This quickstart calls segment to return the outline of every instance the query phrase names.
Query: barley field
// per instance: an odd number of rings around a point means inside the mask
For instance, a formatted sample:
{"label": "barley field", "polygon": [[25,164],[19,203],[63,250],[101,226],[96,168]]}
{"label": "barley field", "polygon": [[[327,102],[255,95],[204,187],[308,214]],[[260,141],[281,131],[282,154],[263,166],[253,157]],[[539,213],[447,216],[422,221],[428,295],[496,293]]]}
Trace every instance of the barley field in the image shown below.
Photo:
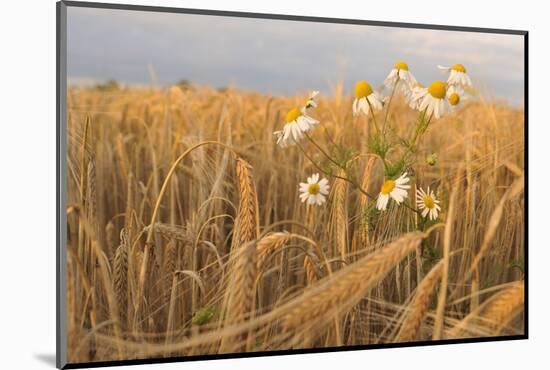
{"label": "barley field", "polygon": [[[203,86],[177,85],[166,88],[72,88],[68,90],[67,155],[67,347],[69,363],[331,347],[524,334],[524,249],[525,231],[523,110],[478,97],[465,102],[458,109],[430,122],[411,109],[401,93],[370,115],[353,115],[354,87],[337,85],[330,95],[319,95],[308,115],[319,121],[297,145],[279,146],[277,133],[289,121],[290,110],[309,100],[307,91],[286,98],[229,88],[218,90]],[[409,180],[401,203],[391,199],[384,205],[379,198],[400,174]],[[328,194],[311,203],[308,197],[323,194],[323,184],[310,177],[326,178]],[[418,202],[430,198],[427,209],[440,211],[426,217]],[[429,188],[427,198],[416,194]]]}

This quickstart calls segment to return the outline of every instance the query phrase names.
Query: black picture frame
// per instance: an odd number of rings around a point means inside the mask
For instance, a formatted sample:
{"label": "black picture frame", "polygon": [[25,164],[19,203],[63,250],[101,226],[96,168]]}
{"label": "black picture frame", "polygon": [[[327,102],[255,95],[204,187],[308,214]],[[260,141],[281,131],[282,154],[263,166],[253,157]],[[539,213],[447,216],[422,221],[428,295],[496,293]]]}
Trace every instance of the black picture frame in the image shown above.
{"label": "black picture frame", "polygon": [[[528,210],[529,196],[528,192],[529,148],[529,119],[529,31],[522,30],[469,27],[367,20],[257,13],[184,8],[73,1],[59,1],[56,5],[56,36],[57,40],[56,87],[56,111],[57,131],[56,154],[56,197],[57,201],[56,218],[56,299],[57,306],[56,315],[56,366],[61,369],[84,368],[177,362],[271,356],[364,350],[371,349],[415,347],[470,343],[493,342],[515,340],[524,340],[529,338],[529,258],[528,237],[529,231]],[[460,339],[451,339],[349,346],[236,353],[163,358],[153,358],[112,361],[103,361],[83,363],[67,363],[66,344],[66,309],[65,305],[66,279],[66,196],[66,137],[67,46],[67,11],[68,7],[75,7],[189,14],[244,18],[269,19],[308,22],[327,23],[435,30],[516,35],[524,37],[524,106],[525,180],[524,186],[525,202],[524,264],[525,280],[524,334],[493,337],[483,337]]]}

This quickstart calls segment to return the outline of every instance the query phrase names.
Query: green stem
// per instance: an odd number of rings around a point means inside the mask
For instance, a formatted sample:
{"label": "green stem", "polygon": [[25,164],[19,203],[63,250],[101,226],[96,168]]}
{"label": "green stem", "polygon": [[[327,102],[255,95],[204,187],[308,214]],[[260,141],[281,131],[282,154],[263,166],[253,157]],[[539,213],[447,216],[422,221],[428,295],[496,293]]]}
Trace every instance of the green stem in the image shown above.
{"label": "green stem", "polygon": [[[309,161],[320,171],[327,176],[337,178],[347,182],[354,186],[363,194],[372,200],[376,200],[376,198],[364,190],[359,183],[354,180],[341,176],[329,173],[323,169],[309,156],[301,145],[296,141],[295,142],[300,150]],[[416,213],[420,214],[420,212],[403,202],[402,205],[406,208]]]}
{"label": "green stem", "polygon": [[400,80],[399,75],[398,75],[393,87],[389,102],[388,103],[386,110],[385,118],[384,120],[382,130],[384,136],[385,134],[386,122],[387,122],[389,115],[390,107],[396,90],[397,84],[398,84]]}
{"label": "green stem", "polygon": [[325,134],[328,139],[331,143],[332,145],[336,146],[336,143],[328,131],[328,130],[325,125],[324,127],[325,133]]}
{"label": "green stem", "polygon": [[415,145],[418,137],[422,130],[422,126],[423,126],[427,110],[427,108],[425,108],[421,113],[421,115],[420,124],[416,126],[415,132],[413,138],[409,141]]}
{"label": "green stem", "polygon": [[324,149],[311,138],[307,133],[308,132],[304,132],[305,135],[311,143],[312,143],[321,151],[323,155],[339,168],[342,168],[342,166],[329,156]]}
{"label": "green stem", "polygon": [[307,153],[301,145],[297,142],[296,143],[296,144],[300,150],[309,161],[320,171],[327,176],[337,178],[345,181],[357,187],[359,191],[372,200],[376,199],[375,198],[364,190],[361,186],[354,181],[345,177],[342,176],[329,173],[318,165]]}
{"label": "green stem", "polygon": [[373,108],[368,98],[364,98],[366,99],[369,106],[369,109],[375,126],[377,134],[379,134],[380,131],[378,126],[377,124],[376,117],[375,117]]}

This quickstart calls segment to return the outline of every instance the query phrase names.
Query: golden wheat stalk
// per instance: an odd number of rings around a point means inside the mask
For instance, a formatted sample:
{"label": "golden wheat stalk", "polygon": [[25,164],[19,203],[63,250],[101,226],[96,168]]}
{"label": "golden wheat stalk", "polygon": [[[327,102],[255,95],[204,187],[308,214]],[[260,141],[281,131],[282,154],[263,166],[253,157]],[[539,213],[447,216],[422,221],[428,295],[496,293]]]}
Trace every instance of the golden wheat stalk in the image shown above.
{"label": "golden wheat stalk", "polygon": [[[361,193],[359,195],[359,201],[357,211],[359,218],[358,224],[356,230],[354,231],[352,243],[352,253],[357,252],[361,246],[364,248],[369,245],[369,221],[365,213],[368,207],[369,199],[365,194]],[[377,157],[371,156],[368,160],[364,170],[361,186],[364,191],[368,193],[371,179],[372,170],[377,159]]]}
{"label": "golden wheat stalk", "polygon": [[97,236],[98,232],[97,207],[97,195],[96,178],[96,174],[95,161],[93,155],[93,151],[91,151],[89,160],[87,168],[87,178],[86,176],[87,184],[86,188],[87,196],[86,205],[88,213],[87,217],[94,230],[94,232]]}
{"label": "golden wheat stalk", "polygon": [[128,246],[124,242],[117,247],[113,261],[113,277],[114,291],[119,311],[121,325],[122,329],[126,327],[127,319],[128,285]]}
{"label": "golden wheat stalk", "polygon": [[409,233],[381,249],[364,257],[355,263],[338,271],[325,280],[320,282],[307,290],[293,303],[289,303],[289,312],[282,318],[283,328],[287,331],[307,323],[309,325],[316,323],[326,322],[339,312],[346,312],[363,298],[374,285],[384,278],[391,269],[418,246],[423,238],[423,234],[417,233]]}
{"label": "golden wheat stalk", "polygon": [[[329,231],[330,237],[335,249],[342,260],[346,260],[347,253],[348,237],[347,197],[348,189],[348,182],[342,179],[338,178],[334,181],[330,196],[331,200],[331,204],[329,220]],[[341,170],[337,174],[342,177],[346,176],[345,171]]]}
{"label": "golden wheat stalk", "polygon": [[113,221],[109,221],[105,227],[105,237],[108,255],[111,257],[113,256],[118,244],[115,228]]}
{"label": "golden wheat stalk", "polygon": [[487,324],[488,327],[493,331],[494,335],[500,335],[501,331],[524,309],[524,282],[522,281],[516,283],[509,288],[500,293],[490,301],[481,317],[481,321]]}
{"label": "golden wheat stalk", "polygon": [[231,321],[240,320],[252,311],[253,305],[254,287],[256,278],[257,266],[257,248],[255,242],[250,242],[245,246],[241,247],[235,256],[235,262],[229,275],[230,279],[227,289],[228,294],[227,311],[227,319]]}
{"label": "golden wheat stalk", "polygon": [[76,321],[76,298],[75,294],[74,273],[74,269],[72,261],[72,257],[68,254],[67,263],[67,285],[66,291],[67,327],[67,331],[73,331],[75,327]]}
{"label": "golden wheat stalk", "polygon": [[244,246],[249,242],[258,238],[259,232],[258,204],[257,195],[252,172],[252,166],[242,158],[237,158],[236,163],[236,171],[238,180],[239,198],[239,206],[234,231],[235,236],[233,240],[232,246]]}
{"label": "golden wheat stalk", "polygon": [[472,311],[449,331],[449,337],[455,338],[474,335],[476,336],[483,335],[499,335],[506,326],[518,315],[524,310],[524,281],[517,281],[510,284],[499,292],[495,294],[488,299],[475,310]]}
{"label": "golden wheat stalk", "polygon": [[317,278],[320,274],[319,267],[320,261],[318,257],[312,252],[308,252],[304,258],[304,268],[306,275],[306,281],[309,287]]}
{"label": "golden wheat stalk", "polygon": [[395,337],[393,342],[405,342],[415,340],[418,336],[419,330],[423,320],[428,310],[429,304],[437,284],[440,280],[443,269],[443,260],[440,260],[430,271],[424,278],[417,287],[414,297],[410,304],[406,307],[402,323],[399,331]]}
{"label": "golden wheat stalk", "polygon": [[504,213],[504,208],[506,201],[514,197],[523,190],[525,182],[524,180],[524,176],[522,175],[510,186],[502,197],[497,206],[491,215],[483,240],[482,244],[478,252],[472,261],[471,266],[464,279],[468,279],[475,270],[478,269],[480,261],[484,256],[488,249],[495,235],[501,220]]}
{"label": "golden wheat stalk", "polygon": [[[231,254],[235,260],[231,265],[230,278],[229,283],[226,289],[226,296],[225,321],[226,325],[234,324],[251,318],[254,308],[255,302],[256,286],[255,286],[257,270],[257,247],[255,242],[251,242],[246,245],[238,248],[239,249]],[[220,351],[224,352],[235,351],[243,348],[237,343],[240,342],[239,338],[225,338],[222,341]]]}
{"label": "golden wheat stalk", "polygon": [[257,247],[257,259],[258,271],[262,271],[266,264],[269,257],[274,253],[286,245],[287,245],[291,238],[291,234],[284,232],[276,232],[265,236],[258,242]]}
{"label": "golden wheat stalk", "polygon": [[118,158],[119,167],[123,178],[126,184],[129,174],[130,170],[130,166],[125,146],[124,138],[122,134],[118,134],[116,142],[116,151]]}
{"label": "golden wheat stalk", "polygon": [[[175,312],[177,293],[178,274],[173,273],[170,282],[170,286],[168,292],[169,300],[167,313],[166,324],[165,345],[171,343],[173,339],[173,335],[175,328]],[[166,355],[170,355],[167,351]]]}
{"label": "golden wheat stalk", "polygon": [[132,211],[134,208],[134,197],[133,186],[134,178],[133,173],[130,172],[128,176],[127,191],[126,203],[125,216],[125,220],[124,227],[127,233],[129,238],[133,238],[132,221]]}
{"label": "golden wheat stalk", "polygon": [[173,276],[176,270],[177,266],[177,243],[175,240],[171,240],[165,247],[163,259],[163,263],[161,269],[161,276],[163,287],[163,301],[164,305],[167,305],[169,301],[171,293]]}
{"label": "golden wheat stalk", "polygon": [[445,309],[446,305],[449,275],[452,235],[452,227],[454,220],[458,189],[459,189],[458,183],[462,172],[462,167],[457,172],[454,186],[450,198],[447,218],[445,223],[445,227],[443,239],[443,260],[441,288],[439,293],[432,339],[436,340],[443,338]]}
{"label": "golden wheat stalk", "polygon": [[[181,241],[187,243],[193,243],[194,239],[190,235],[190,234],[186,228],[182,226],[176,225],[157,222],[153,228],[155,233],[157,233],[170,240],[171,239]],[[151,227],[147,225],[143,230],[147,233]]]}

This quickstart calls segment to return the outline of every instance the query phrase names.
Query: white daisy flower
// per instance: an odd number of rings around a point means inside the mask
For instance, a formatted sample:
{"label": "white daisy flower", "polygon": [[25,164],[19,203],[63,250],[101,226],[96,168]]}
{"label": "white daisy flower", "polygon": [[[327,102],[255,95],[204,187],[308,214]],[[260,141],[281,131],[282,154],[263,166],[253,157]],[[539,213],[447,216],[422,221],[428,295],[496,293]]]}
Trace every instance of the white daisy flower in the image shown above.
{"label": "white daisy flower", "polygon": [[417,82],[414,86],[411,87],[411,89],[406,91],[405,94],[406,100],[409,106],[413,109],[418,110],[420,105],[420,101],[421,99],[419,98],[420,92],[426,87],[422,84]]}
{"label": "white daisy flower", "polygon": [[319,180],[319,174],[317,173],[307,178],[307,183],[299,183],[300,198],[302,202],[307,202],[311,205],[317,204],[318,205],[322,205],[326,200],[326,194],[327,196],[329,191],[329,187],[328,180],[325,178]]}
{"label": "white daisy flower", "polygon": [[398,179],[394,180],[386,180],[381,187],[379,195],[377,199],[377,209],[382,211],[386,210],[390,197],[393,198],[398,205],[403,202],[408,195],[407,189],[410,189],[410,185],[406,184],[411,180],[407,177],[407,173],[405,171]]}
{"label": "white daisy flower", "polygon": [[466,72],[466,68],[461,64],[455,64],[451,67],[437,66],[441,69],[449,72],[449,76],[446,82],[450,85],[457,85],[465,87],[471,87],[472,83],[469,76]]}
{"label": "white daisy flower", "polygon": [[415,99],[419,101],[418,110],[422,111],[426,109],[426,113],[429,118],[432,114],[437,119],[444,115],[448,108],[448,104],[446,99],[447,89],[446,84],[441,81],[435,81],[427,88],[419,88],[415,94],[414,100]]}
{"label": "white daisy flower", "polygon": [[447,100],[449,104],[449,107],[451,111],[455,111],[467,98],[463,89],[458,86],[451,85],[448,89],[447,92]]}
{"label": "white daisy flower", "polygon": [[389,88],[393,88],[397,81],[403,80],[406,84],[400,88],[406,89],[410,88],[415,85],[417,81],[413,75],[409,70],[408,64],[402,61],[398,61],[400,62],[395,63],[394,68],[390,72],[384,81],[384,85]]}
{"label": "white daisy flower", "polygon": [[375,110],[380,110],[383,106],[382,100],[378,92],[374,91],[373,90],[370,84],[362,80],[357,82],[355,91],[356,97],[353,102],[352,107],[354,117],[362,113],[368,115],[371,107]]}
{"label": "white daisy flower", "polygon": [[305,104],[304,108],[306,111],[312,108],[316,108],[317,106],[317,104],[315,100],[316,97],[319,93],[319,91],[313,91],[310,95],[308,99]]}
{"label": "white daisy flower", "polygon": [[277,143],[283,148],[294,144],[303,138],[303,133],[310,130],[319,123],[319,121],[307,115],[304,108],[301,110],[297,108],[292,108],[287,114],[285,118],[285,124],[282,131],[273,132],[277,139]]}
{"label": "white daisy flower", "polygon": [[421,213],[422,217],[426,218],[428,216],[430,220],[436,220],[441,209],[439,205],[440,201],[436,199],[434,192],[428,187],[426,192],[421,188],[417,189],[416,194],[416,199],[417,207],[422,211]]}

